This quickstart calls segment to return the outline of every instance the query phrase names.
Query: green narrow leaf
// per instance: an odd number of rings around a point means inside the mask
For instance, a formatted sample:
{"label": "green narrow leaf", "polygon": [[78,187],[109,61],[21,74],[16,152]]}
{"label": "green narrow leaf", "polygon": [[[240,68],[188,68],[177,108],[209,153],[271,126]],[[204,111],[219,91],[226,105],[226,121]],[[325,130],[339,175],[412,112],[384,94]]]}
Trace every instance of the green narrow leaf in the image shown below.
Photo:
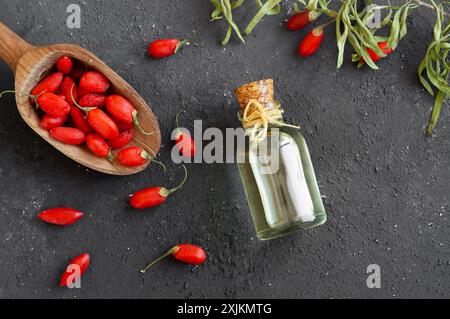
{"label": "green narrow leaf", "polygon": [[215,8],[211,15],[212,20],[210,21],[215,20],[223,18],[220,16],[222,12],[222,8],[220,3],[219,0],[210,0],[213,5]]}
{"label": "green narrow leaf", "polygon": [[342,11],[340,11],[336,19],[336,34],[338,50],[337,68],[341,67],[343,63],[344,54],[346,41],[347,41],[348,31],[348,26],[345,24],[343,24],[344,28],[344,32],[342,34],[341,31],[341,23]]}
{"label": "green narrow leaf", "polygon": [[426,79],[423,75],[423,70],[424,72],[427,63],[426,62],[427,57],[425,57],[421,62],[419,66],[418,73],[420,81],[427,91],[433,96],[434,96],[434,92],[430,85]]}
{"label": "green narrow leaf", "polygon": [[375,70],[376,70],[380,69],[378,67],[373,61],[370,56],[364,48],[362,51],[361,49],[361,55],[364,59],[368,66]]}
{"label": "green narrow leaf", "polygon": [[436,18],[436,20],[433,32],[434,33],[434,37],[435,39],[439,39],[441,37],[442,21],[442,14],[440,9],[438,5],[432,0],[431,1],[433,6],[434,6],[437,13]]}
{"label": "green narrow leaf", "polygon": [[232,3],[231,4],[231,8],[234,9],[238,8],[239,7],[243,4],[244,0],[236,0]]}
{"label": "green narrow leaf", "polygon": [[[306,2],[303,0],[295,0],[298,2],[302,4],[304,8],[305,6],[306,8]],[[297,7],[298,9],[298,4],[296,3],[294,3],[294,7]]]}
{"label": "green narrow leaf", "polygon": [[398,9],[394,15],[394,17],[391,25],[391,29],[387,46],[394,49],[397,47],[399,39],[400,33],[400,20],[402,12],[403,11],[405,7],[409,5],[409,3],[406,3]]}
{"label": "green narrow leaf", "polygon": [[364,15],[362,19],[362,23],[367,26],[369,22],[370,21],[372,20],[375,14],[376,13],[372,10],[369,11]]}
{"label": "green narrow leaf", "polygon": [[364,43],[365,46],[373,50],[377,55],[381,57],[385,57],[386,55],[378,46],[378,44],[376,40],[371,32],[363,22],[360,18],[358,13],[356,9],[356,2],[357,4],[356,0],[351,7],[350,5],[350,9],[356,22],[358,27],[358,31],[360,31],[362,35],[359,35],[360,40]]}
{"label": "green narrow leaf", "polygon": [[269,12],[283,0],[267,0],[266,2],[260,9],[247,26],[245,30],[245,32],[247,35],[251,33],[254,28],[265,15],[267,15],[267,12]]}
{"label": "green narrow leaf", "polygon": [[[278,14],[281,10],[281,6],[279,4],[277,5],[266,13],[268,15],[274,15]],[[262,0],[255,0],[256,3],[259,8],[261,8],[263,5],[261,1]]]}
{"label": "green narrow leaf", "polygon": [[350,31],[349,30],[348,36],[348,40],[359,57],[359,60],[361,60],[361,52],[363,49],[359,43],[357,39],[354,34]]}
{"label": "green narrow leaf", "polygon": [[388,37],[378,36],[374,35],[376,36],[374,36],[377,42],[381,42],[388,41]]}
{"label": "green narrow leaf", "polygon": [[306,9],[312,11],[313,11],[317,10],[318,6],[319,0],[309,0],[307,6],[306,4]]}
{"label": "green narrow leaf", "polygon": [[444,96],[442,91],[439,91],[436,96],[435,102],[434,105],[430,118],[429,124],[427,128],[427,135],[431,135],[433,130],[435,127],[439,118],[439,117],[443,102],[443,98]]}
{"label": "green narrow leaf", "polygon": [[407,19],[409,11],[409,10],[411,7],[411,5],[407,5],[404,9],[400,20],[400,24],[399,39],[400,41],[407,33]]}
{"label": "green narrow leaf", "polygon": [[389,7],[389,11],[388,13],[382,21],[380,26],[381,28],[385,26],[389,23],[390,23],[392,14],[392,10],[391,3],[392,2],[388,1],[389,6],[387,7]]}
{"label": "green narrow leaf", "polygon": [[225,36],[221,43],[224,46],[228,43],[231,37],[232,32],[232,28],[230,24],[228,28]]}
{"label": "green narrow leaf", "polygon": [[[223,14],[225,18],[228,22],[230,26],[235,32],[239,39],[244,43],[246,42],[243,38],[237,25],[234,23],[232,15],[232,8],[229,0],[220,0],[220,2],[223,12]],[[224,40],[222,42],[223,45],[227,44],[231,35],[229,29],[228,30]]]}
{"label": "green narrow leaf", "polygon": [[434,42],[430,47],[427,52],[426,67],[427,75],[429,80],[438,90],[442,91],[446,94],[450,94],[450,88],[447,83],[447,79],[442,79],[440,75],[440,62],[438,56],[435,52],[435,49],[439,42]]}

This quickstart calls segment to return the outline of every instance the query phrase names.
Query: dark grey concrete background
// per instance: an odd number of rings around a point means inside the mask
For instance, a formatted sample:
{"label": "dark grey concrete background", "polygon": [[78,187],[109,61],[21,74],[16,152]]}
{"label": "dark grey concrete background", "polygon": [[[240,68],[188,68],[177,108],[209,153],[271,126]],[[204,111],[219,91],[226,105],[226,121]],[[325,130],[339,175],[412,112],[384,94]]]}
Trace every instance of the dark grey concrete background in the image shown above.
{"label": "dark grey concrete background", "polygon": [[[268,242],[260,242],[256,239],[236,165],[190,165],[191,177],[187,186],[161,207],[143,212],[134,211],[127,205],[127,196],[135,190],[152,185],[175,185],[182,171],[172,164],[166,177],[156,165],[136,176],[120,178],[103,175],[79,166],[59,153],[32,132],[20,118],[12,96],[0,99],[0,298],[143,298],[176,297],[181,298],[248,297],[253,298],[450,297],[449,201],[450,129],[448,111],[444,110],[434,138],[426,138],[423,133],[433,101],[418,82],[416,70],[430,40],[435,17],[429,9],[416,10],[411,16],[408,35],[394,54],[380,64],[382,69],[376,72],[367,69],[357,70],[347,57],[342,70],[335,70],[336,54],[334,30],[327,31],[323,46],[316,56],[304,61],[295,55],[297,44],[304,33],[285,32],[283,25],[286,13],[266,18],[247,39],[247,45],[242,45],[234,38],[225,49],[218,44],[225,31],[223,22],[209,23],[211,8],[208,0],[110,1],[1,1],[0,19],[32,44],[68,42],[82,45],[95,52],[132,85],[148,100],[160,121],[164,142],[160,157],[165,163],[170,161],[170,137],[175,115],[182,108],[189,112],[184,122],[191,126],[194,119],[202,119],[206,127],[237,127],[236,104],[232,92],[234,88],[249,81],[270,77],[276,80],[277,96],[285,108],[288,120],[300,124],[309,144],[329,218],[325,226]],[[163,261],[145,276],[137,272],[145,263],[179,242],[192,242],[206,247],[210,258],[204,266],[191,267],[169,260]],[[80,290],[60,289],[56,283],[69,258],[83,252],[91,253],[93,263],[85,276]],[[39,221],[35,215],[41,210],[60,205],[73,206],[88,213],[86,218],[70,228],[51,227]],[[159,61],[151,60],[145,55],[148,41],[162,37],[189,38],[192,44],[175,57]],[[66,8],[69,3],[80,3],[82,10],[82,29],[70,30],[65,26]],[[382,268],[382,288],[370,290],[366,285],[366,267],[374,262]],[[4,63],[0,63],[0,90],[13,88],[13,74]],[[236,19],[243,27],[255,11],[252,0],[236,13]]]}

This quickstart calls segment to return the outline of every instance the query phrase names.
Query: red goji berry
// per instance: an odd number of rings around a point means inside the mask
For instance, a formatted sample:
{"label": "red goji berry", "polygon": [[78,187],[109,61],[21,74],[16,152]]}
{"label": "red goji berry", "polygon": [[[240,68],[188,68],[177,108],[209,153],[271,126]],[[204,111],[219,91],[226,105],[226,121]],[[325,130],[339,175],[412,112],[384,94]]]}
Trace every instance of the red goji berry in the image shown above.
{"label": "red goji berry", "polygon": [[89,124],[93,129],[94,131],[105,139],[108,140],[117,138],[119,135],[119,130],[112,118],[100,109],[96,109],[88,111],[87,116],[87,120]]}
{"label": "red goji berry", "polygon": [[83,107],[98,107],[103,108],[106,104],[106,97],[102,95],[90,93],[89,93],[85,95],[80,99],[79,98],[78,104]]}
{"label": "red goji berry", "polygon": [[290,18],[287,23],[287,29],[290,30],[295,31],[300,30],[307,26],[310,23],[316,20],[317,20],[319,14],[317,12],[313,11],[306,10],[297,13],[290,17]]}
{"label": "red goji berry", "polygon": [[169,196],[181,188],[182,188],[186,181],[188,176],[188,173],[185,165],[182,165],[185,172],[184,180],[176,187],[172,189],[167,189],[163,187],[152,187],[140,190],[131,196],[130,201],[131,206],[137,209],[144,209],[157,206],[165,202]]}
{"label": "red goji berry", "polygon": [[40,123],[40,127],[44,129],[45,130],[49,131],[57,127],[60,127],[64,125],[68,118],[68,116],[67,115],[62,117],[53,117],[47,114],[46,114],[41,118]]}
{"label": "red goji berry", "polygon": [[73,271],[69,272],[69,267],[71,266],[75,266],[79,267],[80,275],[80,276],[84,274],[88,268],[90,263],[90,255],[86,253],[85,253],[78,256],[71,260],[68,266],[65,271],[62,275],[60,281],[60,286],[63,287],[70,285],[68,284],[72,284],[75,282],[69,282],[69,279],[77,279],[76,277],[72,278],[72,277],[76,271],[77,270],[71,270]]}
{"label": "red goji berry", "polygon": [[113,116],[113,118],[119,121],[127,123],[133,123],[134,126],[138,128],[141,133],[145,135],[152,135],[154,132],[146,132],[141,126],[138,120],[138,112],[131,103],[120,95],[111,95],[106,98],[106,108],[109,113]]}
{"label": "red goji berry", "polygon": [[72,59],[66,56],[62,56],[64,57],[59,58],[56,65],[58,71],[59,71],[67,75],[71,73],[73,69],[73,63]]}
{"label": "red goji berry", "polygon": [[170,249],[169,251],[157,259],[152,262],[143,269],[142,268],[141,273],[145,273],[157,262],[171,255],[175,257],[178,260],[187,264],[196,265],[202,264],[206,261],[207,257],[206,253],[204,249],[198,246],[190,244],[179,244]]}
{"label": "red goji berry", "polygon": [[108,79],[101,73],[97,71],[89,71],[84,73],[81,77],[79,81],[79,87],[82,91],[92,93],[97,93],[101,94],[106,92],[110,88],[110,83]]}
{"label": "red goji berry", "polygon": [[134,130],[132,129],[128,130],[127,130],[120,132],[119,137],[115,139],[111,139],[107,141],[107,142],[112,149],[119,149],[127,145],[132,139],[133,141],[134,134]]}
{"label": "red goji berry", "polygon": [[185,130],[180,128],[179,121],[179,115],[183,112],[181,112],[177,114],[176,119],[176,125],[177,127],[173,135],[175,139],[175,143],[177,146],[181,155],[192,158],[195,156],[195,141],[191,135],[190,133]]}
{"label": "red goji berry", "polygon": [[73,145],[79,145],[84,143],[86,138],[86,137],[85,133],[81,130],[77,128],[67,127],[58,127],[51,130],[50,131],[50,135],[56,140],[63,143]]}
{"label": "red goji berry", "polygon": [[73,224],[77,221],[82,218],[84,214],[81,212],[72,208],[54,208],[42,212],[38,214],[38,218],[48,223],[56,225],[65,226]]}
{"label": "red goji berry", "polygon": [[45,92],[37,96],[36,100],[39,107],[46,113],[54,117],[62,117],[66,115],[70,112],[70,105],[66,100],[55,94]]}
{"label": "red goji berry", "polygon": [[[75,83],[72,78],[71,79],[69,76],[65,76],[61,84],[60,90],[62,95],[65,96],[65,100],[71,105],[75,105],[73,104],[78,101],[78,91]],[[72,87],[74,87],[73,91]],[[73,92],[73,94],[70,93]]]}
{"label": "red goji berry", "polygon": [[62,82],[64,75],[62,72],[57,72],[49,75],[37,84],[35,88],[31,91],[30,95],[32,95],[36,96],[44,92],[50,93],[54,93],[58,91]]}
{"label": "red goji berry", "polygon": [[111,148],[105,140],[100,136],[96,134],[88,134],[86,138],[86,145],[91,152],[97,156],[102,158],[106,158],[112,161],[114,157],[113,156],[111,152]]}
{"label": "red goji berry", "polygon": [[323,28],[319,27],[317,27],[307,34],[307,35],[301,42],[298,49],[298,54],[303,57],[307,57],[313,54],[317,51],[321,44],[323,40],[324,35]]}
{"label": "red goji berry", "polygon": [[[394,50],[393,48],[389,48],[387,47],[388,43],[388,41],[377,42],[378,47],[382,50],[383,53],[387,55],[391,54]],[[371,58],[373,62],[378,62],[378,61],[383,58],[381,57],[370,48],[366,48],[367,53],[368,53]],[[361,60],[364,64],[365,62],[364,58],[362,58],[361,56]]]}
{"label": "red goji berry", "polygon": [[70,115],[74,125],[85,133],[91,133],[92,129],[89,124],[85,117],[84,112],[77,107],[76,106],[72,106],[71,108]]}
{"label": "red goji berry", "polygon": [[155,58],[162,58],[170,56],[178,52],[180,48],[184,46],[187,42],[187,40],[180,41],[179,39],[161,39],[152,42],[149,44],[148,49],[147,51],[149,55]]}
{"label": "red goji berry", "polygon": [[127,147],[122,150],[118,153],[117,158],[120,163],[125,166],[132,167],[140,166],[144,164],[147,160],[151,159],[151,158],[150,154],[141,148],[139,147]]}

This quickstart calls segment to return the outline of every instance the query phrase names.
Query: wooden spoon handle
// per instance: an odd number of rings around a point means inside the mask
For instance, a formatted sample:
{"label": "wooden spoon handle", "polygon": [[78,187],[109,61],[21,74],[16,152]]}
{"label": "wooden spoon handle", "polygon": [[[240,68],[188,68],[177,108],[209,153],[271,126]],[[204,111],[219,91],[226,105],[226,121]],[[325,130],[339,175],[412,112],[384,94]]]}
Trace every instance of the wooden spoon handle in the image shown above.
{"label": "wooden spoon handle", "polygon": [[17,63],[24,53],[28,51],[34,47],[25,41],[0,21],[0,58],[6,62],[15,72]]}

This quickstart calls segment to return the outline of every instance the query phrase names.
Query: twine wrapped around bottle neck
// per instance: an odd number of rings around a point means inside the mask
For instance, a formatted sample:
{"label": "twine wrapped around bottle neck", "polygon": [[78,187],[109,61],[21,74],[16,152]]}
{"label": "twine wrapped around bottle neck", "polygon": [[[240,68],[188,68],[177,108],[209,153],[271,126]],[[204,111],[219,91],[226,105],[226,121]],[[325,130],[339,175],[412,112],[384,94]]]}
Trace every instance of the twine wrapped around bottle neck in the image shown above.
{"label": "twine wrapped around bottle neck", "polygon": [[279,103],[274,100],[273,79],[268,79],[249,83],[235,90],[235,93],[243,111],[239,114],[239,118],[246,131],[246,134],[250,136],[250,141],[257,144],[261,143],[267,137],[269,125],[275,125],[283,127],[301,128],[298,126],[287,124],[283,121],[283,114],[284,112]]}
{"label": "twine wrapped around bottle neck", "polygon": [[267,133],[270,125],[277,125],[281,127],[285,127],[300,128],[299,126],[292,125],[284,123],[283,119],[283,115],[284,111],[278,104],[271,108],[267,108],[262,104],[256,100],[252,99],[248,103],[240,117],[243,126],[246,130],[246,134],[250,135],[250,141],[257,144],[261,143],[267,137]]}

